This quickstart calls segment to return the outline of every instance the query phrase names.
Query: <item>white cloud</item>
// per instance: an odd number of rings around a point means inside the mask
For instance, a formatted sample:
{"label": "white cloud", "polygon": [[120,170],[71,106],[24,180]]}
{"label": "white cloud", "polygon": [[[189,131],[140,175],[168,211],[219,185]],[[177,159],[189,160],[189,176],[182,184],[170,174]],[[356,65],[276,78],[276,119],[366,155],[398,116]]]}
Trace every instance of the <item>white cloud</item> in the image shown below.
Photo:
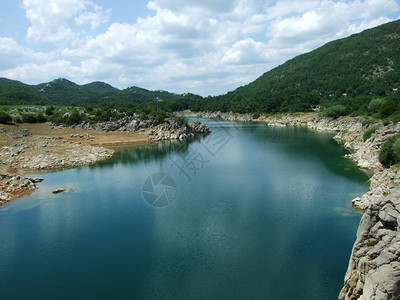
{"label": "white cloud", "polygon": [[103,8],[90,2],[86,2],[86,4],[94,9],[94,11],[85,11],[79,15],[75,18],[75,23],[79,26],[85,25],[86,24],[90,24],[91,29],[95,29],[99,27],[101,25],[107,23],[108,20],[111,13],[111,12],[110,8],[103,12]]}
{"label": "white cloud", "polygon": [[23,7],[26,12],[26,16],[30,23],[27,33],[27,39],[37,42],[43,41],[48,42],[70,41],[80,35],[79,31],[71,25],[71,20],[74,19],[77,25],[90,24],[91,28],[93,29],[107,22],[110,12],[109,10],[105,11],[99,6],[87,0],[23,0]]}
{"label": "white cloud", "polygon": [[[122,88],[132,84],[153,89],[163,88],[174,92],[194,92],[206,95],[224,93],[253,80],[269,69],[298,54],[309,51],[327,42],[390,21],[389,15],[399,11],[399,4],[393,0],[309,0],[301,1],[225,0],[221,1],[175,0],[154,0],[147,3],[152,14],[129,23],[115,22],[99,32],[87,34],[85,30],[102,29],[111,12],[91,2],[84,0],[24,0],[24,7],[30,24],[27,37],[38,45],[42,42],[54,42],[57,46],[49,53],[37,53],[16,44],[15,40],[4,40],[0,48],[0,53],[9,58],[7,65],[0,65],[0,75],[28,81],[50,80],[56,77],[67,77],[78,82],[87,82],[91,80],[103,80]],[[49,59],[42,60],[47,54]],[[16,49],[15,54],[9,49]]]}
{"label": "white cloud", "polygon": [[40,61],[50,60],[55,58],[54,53],[35,52],[31,49],[22,46],[17,43],[14,39],[6,37],[0,37],[0,57],[2,58],[0,61],[0,71],[6,69],[17,67],[21,63],[28,57],[35,60]]}
{"label": "white cloud", "polygon": [[38,64],[32,63],[24,64],[15,68],[11,69],[4,70],[0,72],[1,76],[9,78],[15,78],[27,82],[31,82],[33,77],[36,77],[36,82],[44,82],[51,79],[62,77],[66,77],[74,79],[78,79],[75,75],[80,73],[80,70],[72,65],[70,61],[62,60],[55,60],[50,62],[42,64]]}
{"label": "white cloud", "polygon": [[196,0],[156,0],[154,1],[150,1],[148,5],[149,9],[159,10],[166,9],[177,12],[187,11],[194,11],[198,9],[204,12],[211,13],[227,13],[231,11],[235,8],[238,1],[236,0],[221,0],[217,1],[213,0],[204,0],[200,1]]}
{"label": "white cloud", "polygon": [[17,65],[19,57],[24,54],[24,50],[17,43],[14,39],[10,38],[1,38],[0,36],[0,57],[3,57],[0,61],[0,69],[5,69],[9,68],[14,67]]}
{"label": "white cloud", "polygon": [[[301,6],[299,2],[295,1],[293,5],[288,7],[287,13],[284,10],[284,5],[288,1],[278,1],[274,7],[270,8],[271,13],[269,16],[269,29],[267,33],[270,39],[269,44],[270,48],[292,50],[293,54],[309,51],[331,40],[347,36],[384,23],[390,21],[387,15],[394,11],[399,11],[399,5],[395,0],[335,1],[318,1],[306,1],[304,5],[307,9]],[[282,17],[277,17],[278,11]]]}

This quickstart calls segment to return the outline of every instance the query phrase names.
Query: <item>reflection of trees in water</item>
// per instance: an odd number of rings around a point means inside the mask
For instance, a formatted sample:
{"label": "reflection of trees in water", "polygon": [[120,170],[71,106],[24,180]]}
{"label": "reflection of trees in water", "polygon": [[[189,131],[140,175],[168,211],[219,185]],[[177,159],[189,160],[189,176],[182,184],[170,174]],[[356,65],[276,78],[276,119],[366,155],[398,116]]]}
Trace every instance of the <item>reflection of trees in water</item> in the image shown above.
{"label": "reflection of trees in water", "polygon": [[90,167],[95,168],[101,168],[108,167],[114,165],[118,163],[124,164],[128,164],[140,162],[153,161],[162,161],[166,156],[176,154],[180,154],[184,153],[188,151],[189,145],[204,138],[203,136],[199,136],[195,138],[186,139],[182,141],[174,140],[162,141],[139,146],[126,146],[116,147],[116,154],[111,158],[105,161],[103,161]]}

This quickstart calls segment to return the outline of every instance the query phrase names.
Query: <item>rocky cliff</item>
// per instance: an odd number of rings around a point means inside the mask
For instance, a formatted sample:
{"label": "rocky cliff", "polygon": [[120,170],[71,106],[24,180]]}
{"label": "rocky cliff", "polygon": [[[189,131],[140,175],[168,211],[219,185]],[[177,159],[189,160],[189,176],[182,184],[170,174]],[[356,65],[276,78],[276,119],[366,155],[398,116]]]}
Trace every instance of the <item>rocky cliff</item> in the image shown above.
{"label": "rocky cliff", "polygon": [[[370,181],[370,190],[360,198],[353,199],[353,206],[364,211],[350,259],[344,282],[344,286],[339,295],[339,300],[371,299],[377,300],[384,299],[391,300],[400,299],[400,169],[395,166],[389,169],[383,168],[378,159],[380,148],[387,138],[400,132],[400,124],[391,124],[384,126],[379,122],[372,124],[365,122],[363,117],[352,118],[348,117],[341,117],[336,119],[320,117],[316,114],[285,115],[272,117],[261,117],[255,120],[249,115],[241,115],[230,113],[213,112],[209,113],[187,114],[191,116],[210,117],[233,121],[254,121],[265,122],[270,126],[306,126],[312,129],[332,131],[336,132],[334,139],[341,143],[352,152],[348,157],[354,160],[358,166],[374,173]],[[378,128],[365,142],[362,135],[369,129],[374,127]]]}

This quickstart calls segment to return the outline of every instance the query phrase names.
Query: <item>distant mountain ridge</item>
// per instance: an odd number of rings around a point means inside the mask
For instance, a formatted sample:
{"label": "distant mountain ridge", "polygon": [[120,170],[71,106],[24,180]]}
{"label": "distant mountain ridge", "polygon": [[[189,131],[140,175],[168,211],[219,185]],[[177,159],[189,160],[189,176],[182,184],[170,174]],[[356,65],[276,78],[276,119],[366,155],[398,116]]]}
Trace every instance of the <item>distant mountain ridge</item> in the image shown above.
{"label": "distant mountain ridge", "polygon": [[[325,107],[341,104],[348,113],[364,114],[371,99],[389,96],[400,88],[400,19],[353,35],[349,37],[330,42],[315,50],[298,56],[267,72],[254,81],[224,95],[204,98],[198,95],[188,94],[179,95],[165,91],[150,91],[136,86],[120,90],[104,82],[96,82],[80,85],[62,78],[37,85],[28,85],[21,82],[0,77],[0,104],[8,103],[13,99],[22,99],[24,94],[31,97],[24,102],[50,101],[56,104],[93,104],[104,103],[134,107],[140,106],[144,103],[148,106],[174,110],[191,109],[195,111],[229,111],[241,113],[255,112],[260,113],[293,112],[310,110],[311,106],[321,104]],[[13,91],[20,95],[13,96]]]}
{"label": "distant mountain ridge", "polygon": [[88,104],[131,100],[137,102],[142,102],[158,100],[162,101],[176,97],[176,94],[161,90],[151,91],[141,88],[133,86],[123,90],[120,90],[104,82],[97,81],[83,85],[79,85],[65,78],[59,78],[49,82],[36,85],[29,85],[22,82],[5,78],[0,78],[0,95],[4,94],[9,95],[0,99],[0,103],[13,100],[14,102],[8,104],[16,104],[16,97],[9,97],[16,88],[20,91],[28,95],[23,104],[35,104],[36,100],[40,99],[42,104],[47,98],[48,102],[52,102],[59,105],[76,104]]}

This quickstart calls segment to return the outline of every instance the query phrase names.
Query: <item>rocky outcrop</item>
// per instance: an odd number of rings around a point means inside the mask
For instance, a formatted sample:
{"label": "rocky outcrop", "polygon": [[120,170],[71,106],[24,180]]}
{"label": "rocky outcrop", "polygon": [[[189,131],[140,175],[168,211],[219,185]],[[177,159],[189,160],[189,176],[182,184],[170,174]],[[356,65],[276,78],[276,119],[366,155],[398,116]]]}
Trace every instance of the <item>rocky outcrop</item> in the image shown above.
{"label": "rocky outcrop", "polygon": [[383,198],[379,197],[373,198],[366,209],[361,221],[357,234],[357,238],[353,248],[348,270],[346,274],[344,286],[339,296],[339,299],[361,299],[365,300],[392,299],[400,299],[400,235],[399,231],[400,217],[400,188],[397,187],[391,191],[391,194]]}
{"label": "rocky outcrop", "polygon": [[139,132],[149,137],[155,141],[174,139],[178,139],[182,140],[188,138],[193,137],[199,134],[207,134],[211,132],[208,126],[199,122],[189,123],[176,121],[174,118],[165,120],[160,122],[154,117],[152,117],[147,120],[142,120],[135,116],[126,116],[116,121],[102,122],[92,124],[88,122],[84,122],[75,127],[85,129],[92,129],[105,132],[120,131],[135,132]]}
{"label": "rocky outcrop", "polygon": [[[219,112],[214,113],[201,113],[196,116],[216,118],[234,121],[260,121],[265,122],[270,126],[306,126],[312,129],[337,132],[334,139],[342,143],[348,149],[353,152],[346,157],[352,158],[360,167],[375,173],[370,180],[370,191],[352,201],[355,207],[364,211],[357,234],[357,238],[352,250],[348,268],[345,277],[344,286],[339,296],[339,300],[391,300],[400,299],[400,170],[397,166],[386,170],[379,162],[378,156],[382,145],[389,137],[400,133],[400,126],[396,124],[391,124],[384,126],[379,122],[372,124],[363,124],[364,118],[341,117],[336,119],[321,117],[315,114],[305,114],[264,117],[253,119],[249,115],[227,114]],[[373,126],[379,128],[366,141],[362,140],[364,133]]]}
{"label": "rocky outcrop", "polygon": [[14,199],[22,196],[27,195],[34,191],[36,187],[34,180],[31,178],[25,177],[18,175],[0,174],[0,206]]}
{"label": "rocky outcrop", "polygon": [[12,169],[36,170],[41,169],[63,168],[81,166],[95,163],[113,156],[114,151],[103,147],[83,146],[72,144],[53,144],[39,138],[35,141],[32,141],[15,144],[9,147],[2,147],[0,153],[0,165],[4,165]]}
{"label": "rocky outcrop", "polygon": [[173,121],[171,122],[166,122],[155,127],[153,127],[147,130],[146,133],[151,139],[156,141],[163,140],[177,139],[182,140],[187,138],[194,137],[199,134],[207,134],[211,132],[208,126],[202,123],[198,122],[191,123],[187,124],[182,124],[180,125]]}
{"label": "rocky outcrop", "polygon": [[0,133],[4,133],[9,136],[16,139],[25,137],[33,135],[29,132],[30,131],[26,129],[16,130],[8,130],[2,127],[0,127]]}

